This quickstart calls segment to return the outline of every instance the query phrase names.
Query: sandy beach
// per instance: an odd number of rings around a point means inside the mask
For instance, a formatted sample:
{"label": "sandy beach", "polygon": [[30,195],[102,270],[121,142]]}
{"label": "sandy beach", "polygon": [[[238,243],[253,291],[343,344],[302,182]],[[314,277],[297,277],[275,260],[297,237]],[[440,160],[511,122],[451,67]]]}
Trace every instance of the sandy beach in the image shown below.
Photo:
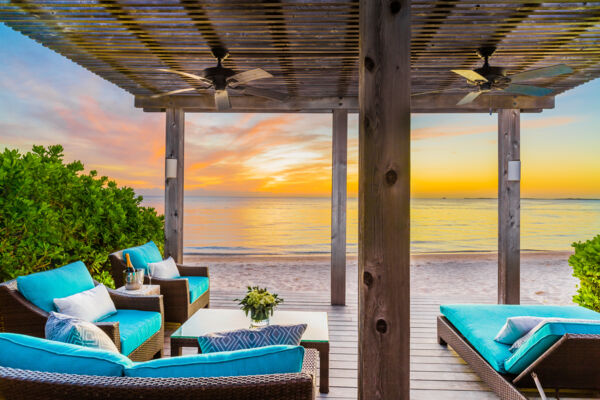
{"label": "sandy beach", "polygon": [[[265,286],[276,292],[328,292],[330,285],[330,256],[187,256],[183,259],[189,264],[206,265],[210,266],[211,282],[211,290],[233,292],[242,291],[249,285]],[[436,298],[448,298],[468,300],[472,298],[496,300],[497,286],[497,257],[495,253],[439,253],[435,254],[416,254],[411,257],[411,292],[413,296],[430,296]],[[521,297],[545,304],[572,304],[572,297],[576,292],[577,279],[572,276],[572,270],[567,261],[571,252],[523,252],[521,258]],[[357,256],[349,256],[347,290],[356,292],[357,288]]]}

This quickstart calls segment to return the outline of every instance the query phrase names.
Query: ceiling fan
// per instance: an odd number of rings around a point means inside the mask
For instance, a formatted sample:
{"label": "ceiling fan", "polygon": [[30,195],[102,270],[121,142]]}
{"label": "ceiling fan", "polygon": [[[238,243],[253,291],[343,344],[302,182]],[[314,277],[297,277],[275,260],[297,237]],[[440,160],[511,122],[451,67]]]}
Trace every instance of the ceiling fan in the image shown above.
{"label": "ceiling fan", "polygon": [[488,61],[495,51],[496,47],[483,47],[477,50],[478,56],[484,59],[484,63],[482,67],[472,70],[450,70],[453,72],[467,79],[467,83],[477,87],[477,90],[470,92],[459,101],[457,105],[464,105],[472,102],[483,93],[494,91],[502,91],[508,93],[532,96],[545,96],[553,93],[552,89],[536,86],[520,84],[518,83],[538,78],[552,77],[573,72],[571,68],[564,64],[558,64],[550,66],[526,71],[511,75],[506,75],[506,68],[500,67],[490,66]]}
{"label": "ceiling fan", "polygon": [[204,69],[198,75],[172,69],[156,69],[159,71],[177,74],[197,81],[204,87],[200,89],[192,87],[174,90],[149,96],[151,98],[157,98],[170,95],[193,91],[201,92],[205,89],[214,89],[215,106],[218,111],[223,111],[231,108],[228,91],[232,91],[250,95],[262,97],[279,101],[283,101],[288,98],[287,94],[267,89],[248,86],[246,84],[252,81],[265,78],[271,78],[274,76],[260,68],[245,71],[238,73],[229,68],[223,67],[222,62],[230,54],[224,47],[216,47],[211,50],[213,55],[217,60],[217,66]]}

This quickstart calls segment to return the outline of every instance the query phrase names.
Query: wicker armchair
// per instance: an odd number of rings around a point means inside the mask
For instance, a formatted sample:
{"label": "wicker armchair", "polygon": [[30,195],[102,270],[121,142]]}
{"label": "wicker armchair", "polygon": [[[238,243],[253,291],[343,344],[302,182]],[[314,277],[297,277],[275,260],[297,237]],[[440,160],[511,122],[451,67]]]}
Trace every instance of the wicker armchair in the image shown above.
{"label": "wicker armchair", "polygon": [[111,398],[124,400],[135,399],[160,400],[165,399],[194,400],[315,400],[315,381],[318,352],[313,349],[306,349],[302,371],[297,373],[248,376],[204,378],[139,378],[92,376],[52,373],[0,367],[0,398],[19,400],[24,399],[56,400],[60,399]]}
{"label": "wicker armchair", "polygon": [[[12,280],[0,284],[0,332],[9,332],[25,334],[43,338],[45,334],[45,325],[49,314],[24,298],[18,290],[16,280]],[[164,344],[164,312],[162,296],[133,296],[108,289],[111,298],[117,309],[129,309],[160,312],[163,317],[160,330],[152,336],[127,356],[134,361],[145,361],[157,357],[162,357]],[[121,346],[119,327],[119,322],[95,322],[113,341],[120,352]]]}
{"label": "wicker armchair", "polygon": [[[187,279],[166,279],[152,278],[152,283],[160,286],[160,291],[164,298],[165,320],[171,322],[182,324],[200,308],[208,308],[210,299],[210,287],[192,303],[190,301],[189,285]],[[116,287],[124,286],[124,279],[123,272],[126,268],[126,264],[123,257],[122,251],[118,251],[109,255],[112,268],[112,274]],[[209,277],[208,267],[194,266],[177,265],[181,277],[192,276]],[[148,277],[145,277],[145,283],[149,282]]]}

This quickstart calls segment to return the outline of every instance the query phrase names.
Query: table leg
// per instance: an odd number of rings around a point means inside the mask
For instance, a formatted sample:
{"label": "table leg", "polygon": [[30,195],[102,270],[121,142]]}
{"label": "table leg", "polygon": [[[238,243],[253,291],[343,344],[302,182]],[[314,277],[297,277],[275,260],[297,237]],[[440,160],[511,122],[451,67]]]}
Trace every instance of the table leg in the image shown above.
{"label": "table leg", "polygon": [[180,356],[182,355],[182,348],[181,344],[176,341],[171,340],[171,357]]}
{"label": "table leg", "polygon": [[320,393],[329,393],[329,346],[319,349],[320,367]]}

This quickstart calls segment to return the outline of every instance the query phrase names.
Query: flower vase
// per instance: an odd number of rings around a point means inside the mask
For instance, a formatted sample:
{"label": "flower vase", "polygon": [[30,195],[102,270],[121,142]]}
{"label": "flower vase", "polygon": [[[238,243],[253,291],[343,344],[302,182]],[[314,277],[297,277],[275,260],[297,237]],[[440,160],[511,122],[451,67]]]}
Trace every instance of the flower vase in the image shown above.
{"label": "flower vase", "polygon": [[262,311],[258,311],[252,310],[251,313],[251,328],[259,328],[264,327],[269,325],[269,321],[268,312]]}

